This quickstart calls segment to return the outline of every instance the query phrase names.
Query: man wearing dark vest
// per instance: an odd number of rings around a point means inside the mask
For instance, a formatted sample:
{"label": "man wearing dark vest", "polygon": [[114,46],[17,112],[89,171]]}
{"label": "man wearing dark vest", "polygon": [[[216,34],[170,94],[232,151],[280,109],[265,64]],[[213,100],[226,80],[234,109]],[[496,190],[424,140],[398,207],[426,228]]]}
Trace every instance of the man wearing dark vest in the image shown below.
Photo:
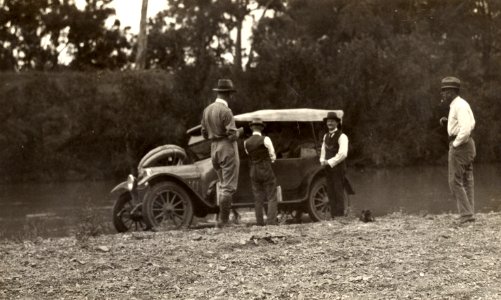
{"label": "man wearing dark vest", "polygon": [[447,121],[447,129],[449,137],[448,177],[450,189],[457,202],[458,210],[460,215],[459,222],[461,224],[475,221],[474,214],[474,190],[473,161],[476,155],[475,143],[471,135],[475,125],[475,120],[470,106],[467,101],[459,96],[460,84],[460,80],[455,77],[445,77],[441,82],[441,99],[450,105]]}
{"label": "man wearing dark vest", "polygon": [[220,206],[219,219],[215,227],[221,228],[228,224],[232,198],[237,188],[240,163],[236,139],[242,134],[243,129],[237,129],[235,123],[232,111],[228,106],[228,101],[230,101],[235,90],[232,81],[228,79],[219,79],[217,87],[213,89],[217,94],[217,99],[204,109],[201,125],[202,134],[205,139],[211,140],[211,156],[212,164],[217,174],[219,182],[219,208]]}
{"label": "man wearing dark vest", "polygon": [[324,135],[320,158],[320,164],[325,167],[327,183],[327,192],[329,200],[331,217],[342,216],[345,214],[345,192],[344,194],[345,187],[344,185],[345,181],[346,165],[345,160],[348,153],[348,137],[342,132],[341,119],[335,112],[328,112],[327,116],[324,120],[328,128],[329,132]]}
{"label": "man wearing dark vest", "polygon": [[244,141],[244,148],[250,159],[250,175],[255,204],[255,213],[257,225],[264,226],[263,212],[264,206],[264,202],[266,199],[268,203],[267,212],[267,225],[277,225],[277,183],[275,175],[272,169],[272,164],[276,159],[274,148],[270,138],[262,135],[262,131],[265,126],[264,122],[260,119],[253,119],[249,125],[253,132],[252,136]]}

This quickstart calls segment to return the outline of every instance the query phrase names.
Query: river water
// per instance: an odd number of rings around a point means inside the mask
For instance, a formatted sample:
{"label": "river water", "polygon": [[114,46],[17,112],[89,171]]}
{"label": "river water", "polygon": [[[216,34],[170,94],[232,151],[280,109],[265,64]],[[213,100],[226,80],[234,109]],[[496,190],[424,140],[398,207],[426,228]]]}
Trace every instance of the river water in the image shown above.
{"label": "river water", "polygon": [[[109,192],[119,182],[100,181],[94,182],[0,185],[0,239],[22,239],[26,238],[66,236],[76,234],[82,230],[88,231],[90,226],[104,233],[114,232],[111,222],[111,211],[113,203]],[[377,216],[395,212],[415,214],[434,214],[456,212],[456,204],[450,195],[447,183],[447,166],[435,167],[412,167],[387,169],[349,170],[348,174],[357,194],[350,197],[352,212],[356,214],[363,209],[369,209]],[[477,212],[501,211],[501,164],[477,164],[474,171],[475,177],[475,208]]]}

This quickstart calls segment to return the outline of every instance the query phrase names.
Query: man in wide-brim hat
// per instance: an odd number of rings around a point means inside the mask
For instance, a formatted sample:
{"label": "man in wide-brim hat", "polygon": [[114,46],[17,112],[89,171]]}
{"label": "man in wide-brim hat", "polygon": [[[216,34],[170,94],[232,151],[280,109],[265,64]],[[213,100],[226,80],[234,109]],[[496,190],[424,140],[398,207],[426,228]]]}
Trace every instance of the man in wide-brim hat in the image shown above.
{"label": "man in wide-brim hat", "polygon": [[220,228],[228,224],[233,195],[236,191],[238,182],[239,170],[240,163],[238,149],[236,139],[243,133],[243,129],[237,129],[232,111],[228,106],[228,102],[232,99],[232,94],[236,91],[230,79],[219,79],[217,87],[213,89],[217,94],[216,100],[204,109],[201,123],[202,131],[204,138],[211,140],[211,156],[212,164],[217,174],[220,188],[218,197],[220,210],[216,226]]}
{"label": "man in wide-brim hat", "polygon": [[331,217],[342,216],[345,214],[345,184],[346,164],[345,160],[348,154],[348,137],[341,131],[341,124],[342,120],[336,112],[328,112],[327,116],[323,119],[329,131],[324,135],[320,157],[320,164],[325,167],[327,183],[327,192],[329,200]]}
{"label": "man in wide-brim hat", "polygon": [[449,114],[447,120],[447,129],[449,137],[448,176],[449,186],[452,193],[457,202],[458,210],[460,215],[459,222],[461,224],[475,221],[474,214],[474,189],[473,166],[473,161],[476,155],[476,150],[475,143],[471,135],[475,125],[475,119],[470,106],[467,101],[459,96],[461,82],[458,78],[449,76],[442,79],[441,84],[441,97],[443,101],[449,104]]}
{"label": "man in wide-brim hat", "polygon": [[272,168],[272,164],[276,159],[275,151],[272,142],[270,138],[261,134],[266,124],[259,118],[255,118],[248,124],[253,132],[251,137],[244,141],[244,148],[250,159],[250,175],[252,188],[255,204],[255,213],[257,225],[264,226],[263,209],[264,211],[264,203],[266,200],[268,204],[267,215],[267,225],[277,225],[277,180]]}

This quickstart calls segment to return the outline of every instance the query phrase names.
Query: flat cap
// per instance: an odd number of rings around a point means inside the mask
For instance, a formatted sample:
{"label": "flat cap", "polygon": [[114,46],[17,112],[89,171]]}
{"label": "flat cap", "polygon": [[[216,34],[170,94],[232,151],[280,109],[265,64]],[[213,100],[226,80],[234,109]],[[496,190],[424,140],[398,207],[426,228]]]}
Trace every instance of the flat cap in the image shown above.
{"label": "flat cap", "polygon": [[460,87],[460,81],[458,78],[454,77],[446,77],[442,79],[441,84],[441,89],[446,89],[450,88],[455,89],[459,89]]}

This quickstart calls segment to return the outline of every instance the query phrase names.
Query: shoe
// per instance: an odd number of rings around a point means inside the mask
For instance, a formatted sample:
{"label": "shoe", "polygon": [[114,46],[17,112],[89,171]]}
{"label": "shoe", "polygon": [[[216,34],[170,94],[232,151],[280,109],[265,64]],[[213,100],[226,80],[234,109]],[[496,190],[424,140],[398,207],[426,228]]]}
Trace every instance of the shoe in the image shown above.
{"label": "shoe", "polygon": [[224,223],[220,221],[217,221],[215,227],[217,229],[221,229],[228,223]]}
{"label": "shoe", "polygon": [[459,220],[459,224],[463,224],[471,222],[475,222],[475,218],[473,217],[464,217],[466,218],[462,218]]}

